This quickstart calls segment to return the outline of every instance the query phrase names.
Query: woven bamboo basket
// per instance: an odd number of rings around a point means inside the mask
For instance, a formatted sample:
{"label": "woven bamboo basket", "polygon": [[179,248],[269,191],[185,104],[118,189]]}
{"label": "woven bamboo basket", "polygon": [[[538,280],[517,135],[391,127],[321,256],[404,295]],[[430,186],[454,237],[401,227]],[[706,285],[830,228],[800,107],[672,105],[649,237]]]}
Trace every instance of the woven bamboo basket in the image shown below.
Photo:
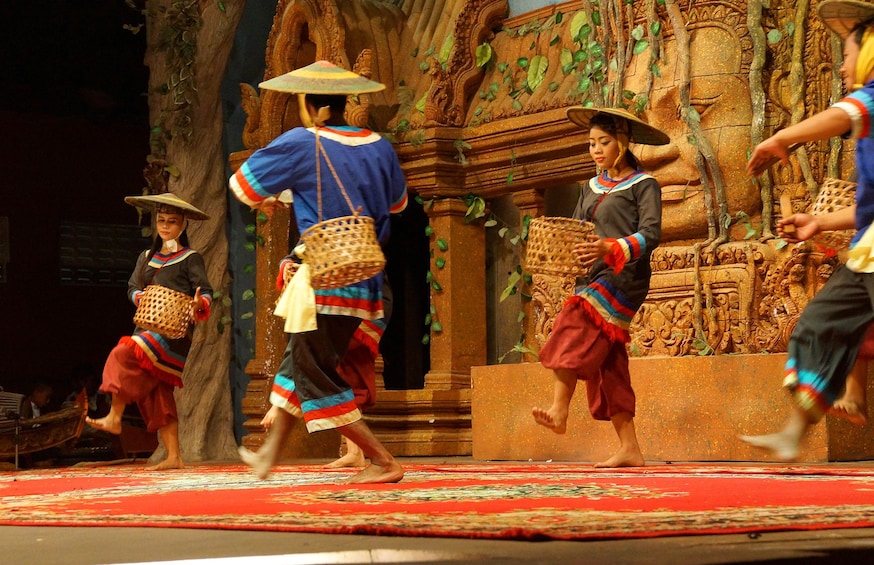
{"label": "woven bamboo basket", "polygon": [[529,225],[525,262],[527,270],[534,274],[583,277],[587,274],[589,269],[581,265],[574,255],[572,250],[575,244],[586,241],[587,236],[593,232],[595,226],[591,222],[565,217],[545,217],[541,216],[532,220]]}
{"label": "woven bamboo basket", "polygon": [[[380,273],[384,268],[386,261],[377,237],[373,218],[360,214],[362,207],[355,208],[345,188],[321,142],[318,128],[316,128],[315,141],[317,181],[318,222],[303,232],[300,238],[305,247],[305,262],[310,266],[311,286],[315,289],[338,288],[366,280]],[[322,156],[353,215],[323,220],[321,166]]]}
{"label": "woven bamboo basket", "polygon": [[[811,214],[820,215],[840,210],[854,204],[855,200],[856,183],[828,177],[821,185],[816,199],[811,208]],[[840,250],[848,247],[850,241],[855,234],[855,229],[824,232],[812,239],[817,244],[836,250]]]}
{"label": "woven bamboo basket", "polygon": [[349,216],[344,216],[322,221],[305,230],[301,236],[301,241],[306,247],[305,256],[311,272],[311,284],[314,289],[338,288],[366,280],[380,273],[385,268],[386,260],[376,235],[374,219],[356,214]]}
{"label": "woven bamboo basket", "polygon": [[185,336],[191,322],[191,296],[160,285],[149,285],[145,289],[133,318],[135,325],[145,330],[152,331],[172,339],[179,339]]}

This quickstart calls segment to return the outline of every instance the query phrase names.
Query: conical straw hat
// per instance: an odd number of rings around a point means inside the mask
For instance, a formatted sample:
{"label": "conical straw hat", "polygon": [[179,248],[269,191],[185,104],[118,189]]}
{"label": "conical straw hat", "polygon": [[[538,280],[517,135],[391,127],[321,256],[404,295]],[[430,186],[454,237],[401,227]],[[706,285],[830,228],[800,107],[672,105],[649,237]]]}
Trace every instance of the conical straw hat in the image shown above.
{"label": "conical straw hat", "polygon": [[823,23],[842,38],[846,39],[853,28],[860,23],[874,19],[874,3],[857,0],[826,0],[818,5],[818,14]]}
{"label": "conical straw hat", "polygon": [[259,88],[283,92],[328,95],[350,95],[377,92],[385,89],[385,85],[371,80],[337,66],[327,61],[318,61],[305,67],[287,73],[260,83]]}
{"label": "conical straw hat", "polygon": [[606,114],[625,119],[629,127],[629,137],[631,142],[648,145],[667,145],[670,141],[669,136],[626,110],[621,108],[593,108],[577,106],[568,108],[567,113],[568,119],[587,131],[592,118],[598,114]]}
{"label": "conical straw hat", "polygon": [[174,194],[169,192],[160,194],[124,197],[125,202],[133,206],[149,210],[154,212],[160,205],[170,206],[179,209],[184,212],[186,218],[197,220],[205,220],[210,219],[208,215],[194,206],[183,200]]}

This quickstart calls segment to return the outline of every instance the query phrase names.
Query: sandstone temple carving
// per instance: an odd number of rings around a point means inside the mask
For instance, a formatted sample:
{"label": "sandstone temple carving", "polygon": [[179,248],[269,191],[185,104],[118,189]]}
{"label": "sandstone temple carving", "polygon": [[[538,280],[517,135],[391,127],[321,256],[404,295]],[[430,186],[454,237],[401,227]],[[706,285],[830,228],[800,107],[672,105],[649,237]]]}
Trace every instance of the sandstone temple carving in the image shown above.
{"label": "sandstone temple carving", "polygon": [[[816,1],[633,0],[569,1],[516,15],[505,0],[280,0],[266,50],[266,80],[323,58],[386,84],[388,89],[349,102],[349,121],[381,132],[395,142],[412,194],[418,196],[427,219],[430,254],[429,278],[420,282],[440,331],[432,323],[429,338],[430,363],[421,389],[381,390],[376,409],[367,418],[389,448],[399,455],[469,455],[471,446],[471,368],[498,363],[536,361],[535,353],[574,281],[524,272],[524,235],[528,220],[539,215],[567,215],[572,209],[576,184],[596,173],[582,135],[565,117],[566,107],[577,104],[625,106],[672,135],[670,146],[632,148],[663,189],[665,240],[653,257],[654,276],[649,298],[633,322],[631,352],[634,357],[782,353],[800,311],[841,259],[837,251],[820,244],[786,245],[776,238],[774,224],[781,214],[780,197],[787,194],[795,211],[809,208],[827,178],[847,178],[852,170],[852,144],[839,141],[812,143],[796,151],[789,168],[774,168],[758,180],[743,173],[749,149],[773,131],[823,109],[840,96],[840,44],[815,17]],[[279,324],[269,313],[277,295],[272,283],[280,259],[288,252],[289,218],[279,215],[259,228],[266,242],[258,257],[258,349],[248,371],[252,379],[247,400],[249,445],[259,445],[269,380],[286,343]],[[247,151],[231,156],[234,166],[282,132],[299,124],[296,96],[242,87],[249,118],[244,138]]]}

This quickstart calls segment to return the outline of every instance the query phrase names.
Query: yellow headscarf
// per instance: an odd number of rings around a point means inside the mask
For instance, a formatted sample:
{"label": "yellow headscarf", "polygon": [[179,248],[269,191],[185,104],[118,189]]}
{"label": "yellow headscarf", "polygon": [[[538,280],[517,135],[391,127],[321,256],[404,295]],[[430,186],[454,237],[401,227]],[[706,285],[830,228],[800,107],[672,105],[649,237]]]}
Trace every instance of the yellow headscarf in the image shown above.
{"label": "yellow headscarf", "polygon": [[863,87],[867,79],[874,69],[874,26],[867,28],[864,33],[861,42],[859,55],[856,63],[855,74],[856,83],[853,86],[853,90],[857,90]]}

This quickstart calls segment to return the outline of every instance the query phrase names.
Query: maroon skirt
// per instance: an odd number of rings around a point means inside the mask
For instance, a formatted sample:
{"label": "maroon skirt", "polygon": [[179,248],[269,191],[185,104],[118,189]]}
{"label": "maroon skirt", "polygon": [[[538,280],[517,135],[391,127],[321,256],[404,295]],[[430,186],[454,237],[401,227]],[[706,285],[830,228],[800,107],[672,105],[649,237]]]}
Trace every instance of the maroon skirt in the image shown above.
{"label": "maroon skirt", "polygon": [[126,404],[136,403],[149,431],[156,431],[173,422],[179,420],[174,395],[174,385],[157,378],[144,368],[138,358],[137,352],[140,348],[131,342],[122,341],[110,352],[104,367],[102,384],[100,390],[120,399]]}
{"label": "maroon skirt", "polygon": [[635,415],[636,399],[631,384],[628,356],[625,343],[615,339],[614,333],[604,331],[604,320],[591,318],[599,315],[583,300],[573,297],[567,301],[558,315],[548,341],[539,352],[540,361],[544,367],[554,370],[570,370],[576,374],[577,378],[586,382],[589,410],[595,420],[609,420],[620,412]]}

